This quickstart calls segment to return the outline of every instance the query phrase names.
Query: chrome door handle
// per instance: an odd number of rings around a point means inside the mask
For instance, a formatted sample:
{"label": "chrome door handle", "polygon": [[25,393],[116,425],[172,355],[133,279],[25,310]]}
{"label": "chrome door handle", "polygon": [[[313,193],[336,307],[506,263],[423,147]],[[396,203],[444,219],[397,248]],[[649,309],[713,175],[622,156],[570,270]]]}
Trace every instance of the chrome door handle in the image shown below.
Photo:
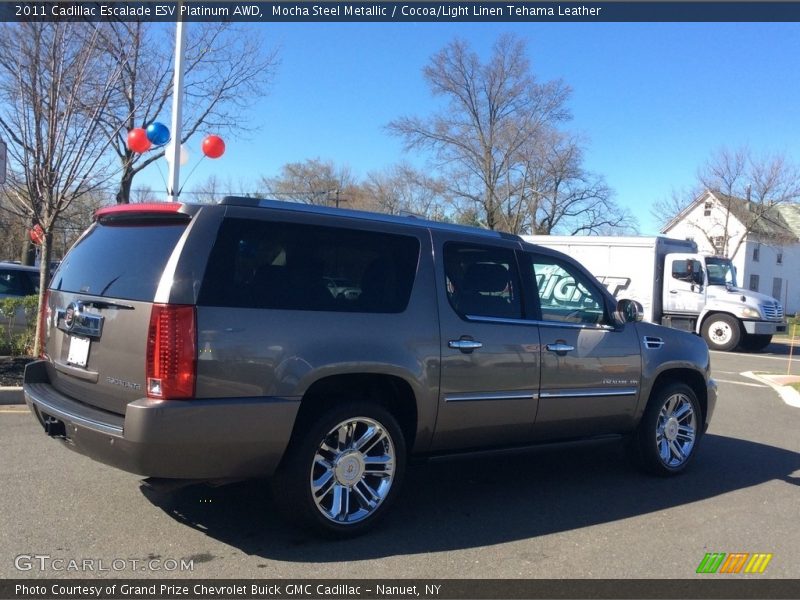
{"label": "chrome door handle", "polygon": [[476,349],[482,348],[482,343],[477,341],[464,339],[457,340],[451,340],[448,342],[448,346],[454,349],[458,349],[463,352],[467,353],[472,351]]}
{"label": "chrome door handle", "polygon": [[679,292],[676,290],[670,290],[669,294],[676,294]]}
{"label": "chrome door handle", "polygon": [[552,344],[546,344],[546,350],[560,354],[564,354],[567,352],[574,351],[576,347],[563,343],[556,343]]}

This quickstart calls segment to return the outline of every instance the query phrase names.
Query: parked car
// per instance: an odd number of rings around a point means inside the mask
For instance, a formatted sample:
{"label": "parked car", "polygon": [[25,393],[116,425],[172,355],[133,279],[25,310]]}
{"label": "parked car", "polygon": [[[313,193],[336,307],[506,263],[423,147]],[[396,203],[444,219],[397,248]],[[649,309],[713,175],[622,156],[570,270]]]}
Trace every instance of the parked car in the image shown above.
{"label": "parked car", "polygon": [[[512,235],[409,218],[245,198],[227,198],[218,205],[164,204],[124,205],[98,210],[93,225],[64,259],[49,288],[44,359],[27,367],[24,385],[26,401],[48,435],[97,460],[147,477],[214,480],[270,476],[278,505],[302,523],[336,535],[352,535],[373,526],[396,498],[409,458],[540,444],[614,434],[624,437],[636,461],[661,476],[681,473],[691,462],[714,411],[716,394],[704,341],[688,333],[642,322],[642,306],[631,300],[617,301],[581,266],[564,254],[526,243]],[[353,301],[340,302],[328,291],[327,280],[347,272],[360,293]]]}
{"label": "parked car", "polygon": [[[38,294],[39,286],[39,267],[25,266],[11,262],[0,262],[0,300],[7,298],[18,298]],[[5,331],[11,321],[11,335],[21,333],[28,326],[25,312],[21,307],[16,310],[13,319],[0,313],[0,330]]]}

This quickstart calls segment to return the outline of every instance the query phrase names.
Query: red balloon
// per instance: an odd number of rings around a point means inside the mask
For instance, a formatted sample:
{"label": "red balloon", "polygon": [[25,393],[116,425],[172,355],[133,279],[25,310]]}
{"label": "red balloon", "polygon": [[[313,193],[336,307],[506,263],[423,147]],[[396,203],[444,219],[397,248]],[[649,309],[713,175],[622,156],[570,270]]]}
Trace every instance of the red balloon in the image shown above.
{"label": "red balloon", "polygon": [[220,158],[224,154],[225,148],[225,143],[218,135],[207,135],[202,142],[202,151],[204,155],[212,159]]}
{"label": "red balloon", "polygon": [[138,153],[143,153],[150,149],[153,143],[148,138],[144,128],[134,128],[128,132],[127,141],[128,148],[132,151]]}

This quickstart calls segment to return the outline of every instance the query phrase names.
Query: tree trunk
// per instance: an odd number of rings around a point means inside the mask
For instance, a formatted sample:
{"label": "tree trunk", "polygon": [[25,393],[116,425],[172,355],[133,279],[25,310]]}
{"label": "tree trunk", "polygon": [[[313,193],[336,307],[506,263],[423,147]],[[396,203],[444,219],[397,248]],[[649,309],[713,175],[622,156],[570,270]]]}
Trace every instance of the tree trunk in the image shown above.
{"label": "tree trunk", "polygon": [[28,237],[28,231],[24,229],[23,235],[23,239],[21,248],[20,261],[22,265],[31,266],[35,264],[36,250],[35,246]]}
{"label": "tree trunk", "polygon": [[135,174],[133,170],[129,159],[126,159],[122,172],[118,191],[116,195],[116,204],[129,204],[133,179]]}
{"label": "tree trunk", "polygon": [[52,232],[47,232],[44,237],[41,246],[39,271],[40,279],[38,303],[36,333],[34,343],[34,356],[39,357],[42,352],[46,324],[45,322],[46,308],[44,301],[48,286],[50,270],[49,266],[52,244]]}

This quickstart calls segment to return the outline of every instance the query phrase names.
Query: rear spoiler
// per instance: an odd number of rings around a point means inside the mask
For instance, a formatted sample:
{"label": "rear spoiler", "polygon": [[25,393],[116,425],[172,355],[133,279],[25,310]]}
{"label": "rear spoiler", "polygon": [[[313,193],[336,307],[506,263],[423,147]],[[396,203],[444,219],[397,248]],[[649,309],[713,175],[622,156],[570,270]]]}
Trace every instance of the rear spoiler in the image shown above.
{"label": "rear spoiler", "polygon": [[185,207],[182,203],[167,202],[152,203],[123,204],[110,206],[98,209],[94,215],[94,221],[98,222],[102,220],[121,218],[163,217],[180,214],[190,219],[190,215],[180,210]]}

